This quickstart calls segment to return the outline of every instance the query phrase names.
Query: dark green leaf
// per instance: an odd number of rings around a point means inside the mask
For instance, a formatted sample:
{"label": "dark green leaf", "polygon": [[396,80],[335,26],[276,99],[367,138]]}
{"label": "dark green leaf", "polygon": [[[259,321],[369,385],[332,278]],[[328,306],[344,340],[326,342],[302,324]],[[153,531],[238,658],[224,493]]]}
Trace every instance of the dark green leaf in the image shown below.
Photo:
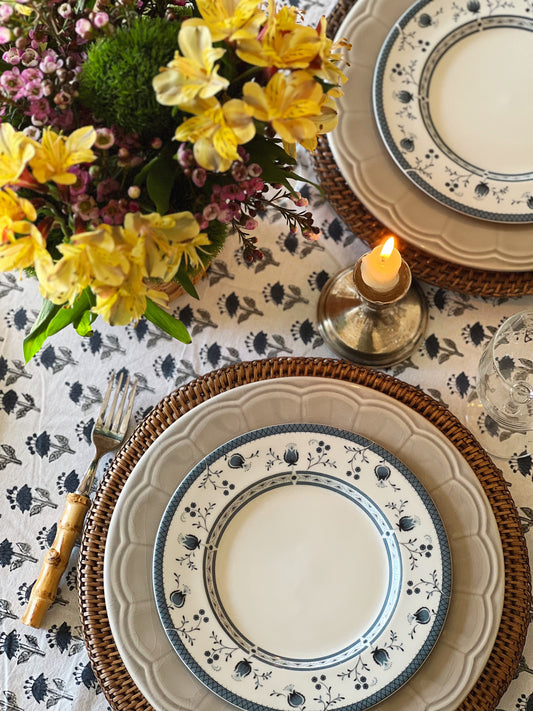
{"label": "dark green leaf", "polygon": [[173,157],[166,155],[161,155],[153,164],[147,175],[146,182],[148,193],[154,204],[157,212],[161,215],[166,214],[168,210],[173,186],[177,176],[178,170],[178,165],[176,161]]}
{"label": "dark green leaf", "polygon": [[158,157],[156,157],[151,160],[136,174],[134,179],[133,184],[138,186],[143,184],[145,181],[148,173],[151,169],[154,164],[158,159]]}
{"label": "dark green leaf", "polygon": [[40,312],[30,332],[23,342],[23,351],[26,363],[39,351],[47,336],[47,328],[54,317],[62,307],[53,303],[47,299],[43,299]]}
{"label": "dark green leaf", "polygon": [[258,162],[263,168],[275,162],[281,163],[287,165],[296,165],[297,160],[286,152],[281,145],[271,140],[261,136],[257,136],[246,144],[246,149],[251,158],[251,162]]}
{"label": "dark green leaf", "polygon": [[183,263],[178,271],[177,275],[177,280],[181,285],[186,292],[195,299],[199,299],[199,296],[195,287],[188,273],[186,268]]}
{"label": "dark green leaf", "polygon": [[85,289],[76,299],[71,307],[68,308],[64,307],[55,315],[49,324],[46,332],[46,336],[50,336],[56,333],[72,323],[76,326],[80,321],[85,313],[95,304],[94,296],[89,289]]}
{"label": "dark green leaf", "polygon": [[145,313],[145,317],[154,324],[170,335],[174,338],[184,343],[191,343],[191,338],[185,326],[182,322],[171,315],[148,298]]}

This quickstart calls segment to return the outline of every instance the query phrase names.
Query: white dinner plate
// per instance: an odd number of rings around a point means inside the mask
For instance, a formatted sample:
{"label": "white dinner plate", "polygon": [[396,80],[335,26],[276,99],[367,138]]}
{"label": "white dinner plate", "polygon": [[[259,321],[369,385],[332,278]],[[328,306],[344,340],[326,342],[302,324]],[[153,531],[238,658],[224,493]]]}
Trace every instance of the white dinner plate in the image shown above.
{"label": "white dinner plate", "polygon": [[444,205],[474,217],[503,222],[533,222],[533,135],[530,124],[533,102],[530,92],[524,90],[529,80],[529,69],[533,61],[533,23],[530,0],[508,0],[502,5],[475,0],[418,0],[399,20],[391,30],[380,53],[375,70],[373,92],[375,113],[381,135],[390,154],[405,174],[420,188]]}
{"label": "white dinner plate", "polygon": [[[233,708],[202,685],[180,660],[165,633],[158,614],[152,583],[153,552],[159,524],[174,492],[185,475],[210,452],[239,434],[278,423],[302,422],[328,425],[360,434],[391,451],[418,478],[434,502],[446,527],[451,552],[453,573],[452,593],[447,619],[431,654],[417,673],[395,693],[374,707],[382,711],[408,707],[410,711],[454,711],[476,682],[488,659],[497,634],[503,602],[504,564],[498,528],[489,503],[472,469],[444,435],[422,416],[392,398],[369,388],[325,378],[293,377],[251,383],[224,392],[195,407],[166,429],[142,456],[129,477],[115,506],[106,541],[104,568],[105,599],[112,633],[126,668],[142,694],[156,710],[218,711]],[[424,597],[421,589],[413,595]]]}
{"label": "white dinner plate", "polygon": [[429,495],[414,474],[384,448],[356,434],[328,426],[296,423],[267,427],[245,433],[215,449],[193,468],[174,493],[161,521],[154,550],[154,587],[157,606],[167,637],[186,666],[212,691],[241,709],[289,711],[294,708],[322,711],[325,698],[336,698],[336,709],[366,709],[395,692],[420,668],[438,638],[447,613],[451,588],[450,552],[443,523]]}
{"label": "white dinner plate", "polygon": [[[346,37],[353,45],[348,54],[350,63],[345,72],[348,78],[344,96],[338,100],[339,114],[338,127],[327,136],[332,153],[340,172],[353,192],[370,212],[392,232],[417,248],[449,262],[484,270],[509,271],[533,271],[533,227],[524,223],[507,224],[478,219],[445,206],[415,186],[392,159],[380,135],[374,115],[372,98],[373,76],[380,52],[395,23],[412,4],[412,0],[358,0],[348,12],[337,33],[337,37]],[[471,137],[484,128],[473,124],[469,128]],[[456,5],[464,11],[470,0],[462,0]],[[479,1],[472,0],[472,8]]]}

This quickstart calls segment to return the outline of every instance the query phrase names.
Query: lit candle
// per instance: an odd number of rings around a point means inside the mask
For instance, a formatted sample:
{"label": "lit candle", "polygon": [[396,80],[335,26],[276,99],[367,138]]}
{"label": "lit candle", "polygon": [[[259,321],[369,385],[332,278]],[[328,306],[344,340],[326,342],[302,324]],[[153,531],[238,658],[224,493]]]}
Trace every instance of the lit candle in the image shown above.
{"label": "lit candle", "polygon": [[395,242],[394,237],[390,236],[385,243],[374,248],[373,250],[362,257],[361,266],[361,278],[367,286],[379,292],[386,292],[391,290],[395,287],[399,280],[398,274],[402,261],[401,255],[395,247]]}

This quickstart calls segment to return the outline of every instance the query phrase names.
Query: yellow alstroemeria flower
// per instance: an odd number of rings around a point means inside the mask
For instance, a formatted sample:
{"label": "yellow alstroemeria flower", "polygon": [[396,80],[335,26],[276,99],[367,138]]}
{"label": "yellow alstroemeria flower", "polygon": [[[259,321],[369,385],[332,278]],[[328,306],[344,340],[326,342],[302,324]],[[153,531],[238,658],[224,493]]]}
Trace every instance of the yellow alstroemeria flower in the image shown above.
{"label": "yellow alstroemeria flower", "polygon": [[242,40],[238,42],[237,55],[244,61],[253,65],[292,69],[306,69],[317,55],[320,47],[320,39],[316,31],[310,27],[298,24],[298,11],[295,7],[283,6],[277,13],[274,0],[269,0],[269,10],[266,30],[260,38]]}
{"label": "yellow alstroemeria flower", "polygon": [[310,74],[304,71],[298,71],[286,76],[281,73],[276,73],[264,88],[254,82],[247,82],[243,88],[243,95],[244,99],[250,107],[254,117],[260,121],[269,122],[285,143],[299,143],[316,138],[317,130],[316,118],[322,114],[323,92],[321,87]]}
{"label": "yellow alstroemeria flower", "polygon": [[13,242],[7,242],[0,245],[0,271],[22,270],[30,267],[37,266],[38,262],[43,262],[51,263],[52,259],[46,249],[46,243],[42,235],[36,227],[32,226],[30,233],[20,237]]}
{"label": "yellow alstroemeria flower", "polygon": [[237,147],[250,141],[255,135],[255,127],[252,117],[252,111],[245,102],[239,99],[232,99],[221,105],[215,98],[209,100],[196,102],[186,109],[195,115],[184,122],[176,129],[175,139],[181,141],[188,141],[194,144],[193,148],[194,156],[198,164],[207,170],[218,172],[222,172],[229,169],[233,161],[241,159],[237,151]]}
{"label": "yellow alstroemeria flower", "polygon": [[28,200],[20,197],[8,188],[0,191],[0,271],[22,270],[26,268],[34,266],[37,260],[52,260],[46,249],[46,242],[34,223],[36,216],[35,208]]}
{"label": "yellow alstroemeria flower", "polygon": [[182,56],[177,51],[174,58],[153,80],[153,86],[156,92],[157,101],[163,105],[185,105],[193,101],[198,97],[205,99],[213,96],[229,85],[229,81],[223,77],[219,76],[216,62],[225,52],[224,48],[213,48],[211,34],[206,26],[182,26],[178,36],[178,40]]}
{"label": "yellow alstroemeria flower", "polygon": [[24,134],[15,130],[9,123],[2,123],[0,126],[0,187],[6,185],[15,183],[20,176],[30,159],[34,157],[35,151],[34,143]]}
{"label": "yellow alstroemeria flower", "polygon": [[28,200],[21,197],[11,189],[6,188],[0,191],[0,244],[15,240],[18,235],[29,234],[37,216],[36,211],[32,203]]}
{"label": "yellow alstroemeria flower", "polygon": [[[351,47],[350,43],[343,39],[333,42],[327,35],[327,20],[325,16],[322,16],[318,23],[317,30],[320,42],[318,52],[316,57],[311,64],[311,70],[315,76],[318,76],[327,82],[334,85],[346,82],[347,78],[337,64],[343,62],[343,55],[340,53],[341,49],[349,50]],[[343,95],[341,91],[337,96]]]}
{"label": "yellow alstroemeria flower", "polygon": [[38,182],[43,183],[51,180],[58,184],[71,185],[76,182],[76,177],[73,173],[69,172],[69,168],[82,163],[92,163],[97,156],[90,150],[96,139],[96,132],[92,126],[84,126],[66,137],[55,132],[49,128],[44,128],[41,144],[37,144],[36,152],[30,163],[34,177]]}
{"label": "yellow alstroemeria flower", "polygon": [[157,292],[149,287],[145,281],[144,267],[133,260],[128,275],[119,287],[115,287],[104,284],[98,284],[93,287],[96,298],[96,305],[92,308],[93,312],[101,315],[104,320],[114,326],[119,325],[126,325],[142,316],[146,309],[147,297],[155,301],[158,297]]}
{"label": "yellow alstroemeria flower", "polygon": [[74,235],[70,243],[64,243],[57,246],[63,257],[53,265],[47,265],[37,271],[41,294],[56,304],[71,303],[88,286],[92,287],[94,282],[102,282],[112,286],[120,285],[127,276],[130,266],[127,256],[117,250],[113,232],[114,228],[108,225],[101,225],[99,229]]}
{"label": "yellow alstroemeria flower", "polygon": [[257,0],[197,0],[196,4],[202,18],[191,18],[184,21],[183,26],[204,24],[208,27],[214,42],[226,39],[232,42],[237,40],[252,39],[256,37],[266,18],[265,14],[260,8],[261,3]]}
{"label": "yellow alstroemeria flower", "polygon": [[137,240],[142,242],[144,246],[144,258],[147,277],[164,281],[170,281],[175,275],[183,258],[194,268],[201,267],[201,261],[197,250],[211,243],[206,233],[200,233],[199,225],[192,213],[186,211],[162,216],[157,213],[146,214],[134,213],[127,213],[124,219],[124,231],[134,235]]}
{"label": "yellow alstroemeria flower", "polygon": [[33,10],[33,8],[27,6],[21,3],[15,3],[14,5],[15,11],[24,16],[28,16],[32,14]]}
{"label": "yellow alstroemeria flower", "polygon": [[303,147],[310,151],[314,151],[317,145],[317,136],[331,131],[336,127],[338,119],[336,104],[331,95],[334,90],[323,95],[320,105],[320,114],[309,118],[315,123],[315,136],[300,142]]}

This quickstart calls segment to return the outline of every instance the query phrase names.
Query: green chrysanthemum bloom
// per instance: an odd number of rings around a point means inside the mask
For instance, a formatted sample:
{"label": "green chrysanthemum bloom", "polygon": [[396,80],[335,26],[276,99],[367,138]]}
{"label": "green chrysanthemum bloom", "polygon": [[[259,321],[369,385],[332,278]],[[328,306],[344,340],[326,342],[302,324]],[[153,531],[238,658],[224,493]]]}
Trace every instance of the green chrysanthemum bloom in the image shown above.
{"label": "green chrysanthemum bloom", "polygon": [[177,48],[177,39],[180,23],[158,18],[140,18],[130,26],[117,29],[112,36],[97,40],[88,50],[88,57],[80,74],[79,96],[81,103],[88,107],[96,117],[109,126],[117,125],[126,131],[165,138],[171,136],[175,126],[171,108],[163,106],[157,102],[152,84],[153,77],[172,59]]}

